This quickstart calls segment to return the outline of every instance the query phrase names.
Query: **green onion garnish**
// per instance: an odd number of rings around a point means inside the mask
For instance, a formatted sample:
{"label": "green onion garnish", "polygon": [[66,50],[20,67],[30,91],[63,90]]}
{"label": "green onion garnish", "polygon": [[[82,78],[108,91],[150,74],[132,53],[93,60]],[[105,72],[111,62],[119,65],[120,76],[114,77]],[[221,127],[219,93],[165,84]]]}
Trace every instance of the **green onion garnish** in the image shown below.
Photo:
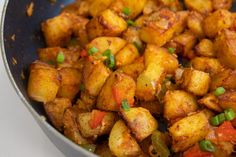
{"label": "green onion garnish", "polygon": [[95,47],[91,47],[88,52],[89,55],[92,55],[98,52],[98,49]]}
{"label": "green onion garnish", "polygon": [[122,104],[121,105],[123,110],[128,111],[130,110],[130,105],[129,105],[127,100],[125,98],[123,101],[122,99]]}
{"label": "green onion garnish", "polygon": [[220,124],[219,119],[217,116],[215,116],[210,119],[210,124],[213,126],[218,126]]}
{"label": "green onion garnish", "polygon": [[129,16],[131,13],[130,9],[126,7],[125,8],[124,7],[122,11],[123,13],[124,14],[127,16]]}
{"label": "green onion garnish", "polygon": [[169,46],[168,51],[170,54],[174,54],[176,50],[175,48],[170,47]]}
{"label": "green onion garnish", "polygon": [[85,89],[85,88],[84,84],[80,84],[80,90],[82,93]]}
{"label": "green onion garnish", "polygon": [[60,51],[58,54],[56,59],[59,64],[63,63],[65,59],[65,57],[63,53],[63,52]]}
{"label": "green onion garnish", "polygon": [[233,109],[226,109],[224,112],[226,120],[230,121],[234,119],[236,116],[236,115]]}
{"label": "green onion garnish", "polygon": [[113,54],[112,54],[110,49],[106,49],[108,50],[104,51],[102,55],[107,57],[106,61],[105,59],[105,64],[111,69],[113,69],[115,66],[115,58]]}
{"label": "green onion garnish", "polygon": [[216,96],[219,96],[225,93],[225,91],[224,87],[218,87],[214,92],[215,97]]}
{"label": "green onion garnish", "polygon": [[211,152],[215,152],[215,148],[213,144],[212,145],[211,141],[207,140],[202,140],[199,144],[201,150],[204,151]]}
{"label": "green onion garnish", "polygon": [[127,24],[130,26],[135,26],[136,25],[135,22],[129,19],[128,21],[127,19]]}
{"label": "green onion garnish", "polygon": [[226,114],[222,113],[218,115],[217,116],[220,124],[224,122],[226,119],[225,115]]}

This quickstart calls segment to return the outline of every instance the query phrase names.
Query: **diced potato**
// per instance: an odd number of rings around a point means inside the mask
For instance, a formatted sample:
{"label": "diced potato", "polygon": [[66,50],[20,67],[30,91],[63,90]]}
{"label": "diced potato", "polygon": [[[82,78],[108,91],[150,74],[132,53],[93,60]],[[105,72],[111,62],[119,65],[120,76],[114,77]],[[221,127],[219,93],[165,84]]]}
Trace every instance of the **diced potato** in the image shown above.
{"label": "diced potato", "polygon": [[173,91],[168,91],[165,96],[164,99],[164,117],[169,120],[173,120],[179,118],[185,117],[186,116],[190,113],[195,111],[199,108],[198,107],[195,97],[191,94],[188,93],[184,91],[179,90],[175,90]]}
{"label": "diced potato", "polygon": [[114,0],[101,0],[103,1],[99,0],[95,0],[91,1],[89,8],[89,14],[94,17],[98,16],[100,13],[108,8]]}
{"label": "diced potato", "polygon": [[212,75],[219,73],[223,68],[223,67],[218,60],[218,59],[213,58],[201,57],[195,57],[195,58],[191,60],[191,64],[194,69],[206,72],[206,73],[210,73]]}
{"label": "diced potato", "polygon": [[89,14],[89,7],[91,3],[91,0],[76,0],[76,1],[64,7],[62,11],[63,12],[73,13],[77,15],[87,17]]}
{"label": "diced potato", "polygon": [[163,7],[158,3],[161,3],[155,0],[147,0],[147,1],[144,7],[143,12],[144,15],[149,15],[154,12],[158,11],[160,8],[161,7]]}
{"label": "diced potato", "polygon": [[212,154],[214,154],[214,157],[229,157],[234,156],[234,144],[230,142],[219,141],[218,143],[217,141],[216,147],[216,151]]}
{"label": "diced potato", "polygon": [[81,99],[77,100],[77,105],[78,103],[79,107],[87,111],[91,111],[95,106],[96,102],[96,97],[92,96],[85,91],[82,91],[80,94],[80,98]]}
{"label": "diced potato", "polygon": [[201,56],[208,57],[215,57],[215,52],[214,45],[212,41],[208,39],[202,39],[199,43],[195,48],[196,49],[196,53]]}
{"label": "diced potato", "polygon": [[100,143],[102,144],[97,145],[95,152],[95,154],[99,155],[101,157],[115,157],[112,153],[110,149],[109,150],[108,142],[106,141],[104,142]]}
{"label": "diced potato", "polygon": [[168,0],[158,0],[159,2],[160,3],[165,6],[169,8],[173,11],[177,11],[175,12],[180,11],[183,9],[182,2],[181,4],[180,0],[170,0],[172,1]]}
{"label": "diced potato", "polygon": [[114,11],[108,9],[104,11],[103,11],[99,16],[95,17],[91,20],[89,22],[87,25],[87,31],[89,39],[91,40],[97,37],[106,36],[118,36],[127,28],[127,24],[125,20],[117,15]]}
{"label": "diced potato", "polygon": [[83,137],[93,137],[100,136],[106,134],[108,134],[112,128],[115,122],[115,114],[111,112],[105,112],[105,115],[102,120],[100,124],[95,128],[91,128],[90,122],[92,117],[92,115],[94,111],[91,112],[83,113],[78,114],[77,120],[79,127],[80,130]]}
{"label": "diced potato", "polygon": [[229,11],[222,9],[220,9],[211,14],[204,19],[203,26],[204,31],[207,37],[212,38],[214,38],[218,33],[220,31],[227,28],[230,28],[233,22],[233,19],[231,13]]}
{"label": "diced potato", "polygon": [[[124,18],[129,18],[133,19],[137,16],[142,12],[147,0],[135,0],[137,1],[131,0],[116,0],[110,5],[110,9],[113,10],[121,16],[126,17]],[[130,15],[125,15],[123,12],[124,8],[128,8],[130,12]]]}
{"label": "diced potato", "polygon": [[161,9],[161,10],[150,15],[144,18],[143,25],[143,26],[140,30],[140,38],[145,42],[151,44],[155,44],[160,47],[161,46],[162,46],[170,40],[173,36],[175,32],[177,27],[176,27],[178,19],[178,16],[173,12],[168,9]]}
{"label": "diced potato", "polygon": [[140,56],[138,50],[135,46],[134,44],[127,44],[124,48],[117,53],[115,57],[116,62],[116,66],[118,67],[126,65],[131,63],[137,58]]}
{"label": "diced potato", "polygon": [[236,113],[236,91],[226,91],[225,93],[218,97],[219,101],[220,108],[221,107],[224,109],[232,108]]}
{"label": "diced potato", "polygon": [[224,9],[229,10],[232,6],[233,0],[212,0],[214,10]]}
{"label": "diced potato", "polygon": [[157,129],[158,125],[157,121],[156,120],[147,109],[140,107],[133,107],[135,108],[130,108],[128,111],[122,110],[121,113],[124,119],[127,123],[132,132],[135,136],[138,141],[141,141],[147,137],[152,134],[153,131]]}
{"label": "diced potato", "polygon": [[120,120],[116,122],[112,129],[110,133],[109,140],[109,147],[113,154],[118,157],[123,157],[138,156],[140,153],[141,155],[141,149],[140,147],[134,138],[131,136],[130,131],[123,121],[121,120]]}
{"label": "diced potato", "polygon": [[92,96],[96,96],[98,95],[106,80],[109,76],[111,72],[104,64],[100,62],[97,64],[96,65],[88,61],[87,61],[83,69],[83,81],[85,88],[86,91]]}
{"label": "diced potato", "polygon": [[222,86],[227,89],[235,89],[236,87],[236,71],[234,70],[228,69],[226,69],[212,76],[211,87],[212,92],[214,90],[218,87],[221,87]]}
{"label": "diced potato", "polygon": [[[172,136],[172,149],[176,152],[184,151],[199,141],[203,139],[207,134],[209,129],[209,125],[208,120],[206,116],[203,112],[200,112],[195,114],[184,118],[180,120],[174,124],[169,128],[170,135]],[[191,123],[191,128],[190,126]]]}
{"label": "diced potato", "polygon": [[214,45],[216,51],[216,55],[218,58],[220,62],[229,67],[233,69],[235,69],[236,67],[236,61],[235,63],[236,55],[236,48],[235,44],[236,40],[236,31],[224,30],[220,32],[220,33],[216,39]]}
{"label": "diced potato", "polygon": [[44,63],[37,61],[30,65],[30,72],[28,84],[28,89],[27,89],[29,97],[34,100],[37,101],[45,103],[52,101],[56,98],[56,95],[58,91],[60,85],[59,76],[57,70],[50,66]]}
{"label": "diced potato", "polygon": [[74,99],[79,91],[79,87],[81,86],[77,85],[61,85],[58,91],[57,96],[59,98],[67,98],[71,100],[75,100]]}
{"label": "diced potato", "polygon": [[177,34],[177,35],[181,33],[186,29],[188,17],[189,15],[189,11],[180,11],[176,13],[178,17],[178,22],[177,22],[175,34]]}
{"label": "diced potato", "polygon": [[119,111],[122,100],[128,100],[129,104],[132,106],[134,102],[134,97],[135,93],[136,85],[135,81],[129,76],[120,72],[115,72],[110,75],[99,94],[97,102],[97,108],[108,111]]}
{"label": "diced potato", "polygon": [[182,76],[181,82],[181,86],[182,88],[187,90],[187,91],[192,93],[198,96],[200,96],[205,95],[208,91],[211,79],[209,74],[204,72],[192,69],[185,69]]}
{"label": "diced potato", "polygon": [[209,95],[206,95],[202,98],[199,100],[198,99],[198,103],[205,106],[209,109],[217,112],[222,112],[222,108],[219,106],[219,102],[217,97],[216,96],[212,94],[207,94]]}
{"label": "diced potato", "polygon": [[203,28],[203,22],[204,18],[203,15],[202,15],[199,13],[195,11],[192,11],[191,13],[190,11],[187,22],[188,27],[192,33],[193,32],[198,38],[203,38],[205,35]]}
{"label": "diced potato", "polygon": [[43,33],[48,47],[59,46],[63,47],[63,45],[64,47],[69,40],[70,40],[72,32],[72,26],[73,24],[71,20],[70,15],[69,13],[63,13],[51,19],[49,19],[45,22],[42,23],[42,31]]}
{"label": "diced potato", "polygon": [[69,99],[63,98],[56,98],[54,101],[47,103],[44,104],[44,108],[47,114],[47,115],[54,126],[60,131],[64,130],[63,129],[63,117],[65,112],[67,108],[72,107],[71,101]]}
{"label": "diced potato", "polygon": [[213,11],[212,0],[184,0],[185,5],[189,10],[193,10],[206,15]]}

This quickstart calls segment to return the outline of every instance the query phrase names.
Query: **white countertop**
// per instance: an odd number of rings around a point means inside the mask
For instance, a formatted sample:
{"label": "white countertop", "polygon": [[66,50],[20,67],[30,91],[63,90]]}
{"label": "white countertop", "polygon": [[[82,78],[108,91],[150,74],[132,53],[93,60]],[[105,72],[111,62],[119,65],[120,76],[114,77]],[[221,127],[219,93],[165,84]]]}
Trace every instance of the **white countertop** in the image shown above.
{"label": "white countertop", "polygon": [[[1,104],[0,113],[0,157],[65,157],[49,140],[37,124],[29,112],[19,98],[13,88],[9,80],[4,68],[1,54],[0,55],[0,100]],[[3,6],[4,0],[0,0],[0,12],[2,12],[2,8]]]}

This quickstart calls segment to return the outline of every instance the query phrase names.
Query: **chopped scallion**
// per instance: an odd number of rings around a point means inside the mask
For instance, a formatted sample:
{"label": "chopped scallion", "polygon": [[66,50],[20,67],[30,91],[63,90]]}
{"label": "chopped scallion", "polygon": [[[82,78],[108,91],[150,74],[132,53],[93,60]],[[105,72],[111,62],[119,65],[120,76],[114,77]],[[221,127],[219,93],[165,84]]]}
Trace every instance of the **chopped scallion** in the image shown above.
{"label": "chopped scallion", "polygon": [[103,56],[106,56],[108,58],[105,60],[105,64],[111,69],[113,69],[115,66],[115,58],[113,54],[112,54],[110,49],[107,49],[107,50],[103,52]]}
{"label": "chopped scallion", "polygon": [[170,47],[169,46],[168,51],[170,54],[174,54],[176,50],[175,48]]}
{"label": "chopped scallion", "polygon": [[211,118],[210,121],[211,125],[216,126],[218,126],[220,124],[219,120],[217,116],[215,116]]}
{"label": "chopped scallion", "polygon": [[90,56],[91,55],[92,55],[98,52],[98,49],[95,47],[91,47],[88,52]]}
{"label": "chopped scallion", "polygon": [[233,109],[226,109],[224,112],[224,113],[226,120],[230,121],[234,119],[236,116],[236,115]]}
{"label": "chopped scallion", "polygon": [[123,8],[122,12],[127,16],[129,16],[131,13],[130,9],[126,7],[124,8]]}
{"label": "chopped scallion", "polygon": [[121,105],[123,110],[128,111],[130,110],[130,105],[129,105],[127,100],[125,99],[126,100],[122,100],[122,104]]}
{"label": "chopped scallion", "polygon": [[215,152],[215,148],[213,144],[212,145],[211,141],[207,140],[202,140],[199,144],[201,150],[204,151],[211,152]]}
{"label": "chopped scallion", "polygon": [[58,54],[56,59],[59,64],[63,63],[65,59],[65,57],[63,53],[63,52],[60,51]]}
{"label": "chopped scallion", "polygon": [[135,22],[129,19],[128,21],[127,19],[127,24],[130,26],[135,26],[136,25]]}
{"label": "chopped scallion", "polygon": [[214,94],[215,96],[219,96],[225,93],[225,91],[224,87],[219,87],[215,90]]}

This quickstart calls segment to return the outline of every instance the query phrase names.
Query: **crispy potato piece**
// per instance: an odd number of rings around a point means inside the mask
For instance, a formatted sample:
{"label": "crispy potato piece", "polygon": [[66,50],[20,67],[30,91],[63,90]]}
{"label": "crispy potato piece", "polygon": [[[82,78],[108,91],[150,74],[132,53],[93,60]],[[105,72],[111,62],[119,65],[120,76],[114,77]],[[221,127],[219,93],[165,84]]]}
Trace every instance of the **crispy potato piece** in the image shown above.
{"label": "crispy potato piece", "polygon": [[110,133],[109,140],[109,147],[113,154],[118,157],[124,157],[137,156],[141,154],[141,149],[140,147],[134,138],[131,136],[130,131],[123,121],[121,120],[120,120],[116,122],[112,129]]}
{"label": "crispy potato piece", "polygon": [[145,42],[151,44],[155,44],[160,47],[161,46],[162,46],[172,38],[175,32],[177,27],[176,27],[178,19],[178,16],[173,12],[168,9],[161,9],[161,10],[150,15],[145,17],[143,20],[143,26],[140,30],[140,38]]}
{"label": "crispy potato piece", "polygon": [[232,6],[233,1],[231,0],[212,0],[214,10],[224,9],[229,10]]}
{"label": "crispy potato piece", "polygon": [[118,67],[126,65],[131,63],[137,58],[140,56],[138,50],[135,46],[134,44],[127,44],[126,46],[115,55],[116,65]]}
{"label": "crispy potato piece", "polygon": [[[133,19],[137,16],[142,12],[147,0],[135,0],[137,1],[129,0],[117,0],[113,1],[110,7],[110,9],[115,11],[118,14],[123,17]],[[130,11],[130,15],[125,15],[123,12],[124,8],[128,8]]]}
{"label": "crispy potato piece", "polygon": [[127,123],[132,132],[135,136],[138,141],[141,141],[147,137],[152,134],[153,131],[157,129],[158,126],[158,122],[156,120],[147,109],[140,107],[133,107],[135,108],[130,108],[129,111],[121,110],[121,113],[124,119]]}
{"label": "crispy potato piece", "polygon": [[94,17],[98,16],[98,15],[109,7],[114,0],[101,0],[103,1],[99,0],[95,0],[91,1],[89,8],[89,14]]}
{"label": "crispy potato piece", "polygon": [[68,13],[63,13],[51,19],[49,19],[45,22],[42,23],[42,31],[43,33],[48,47],[61,46],[61,47],[66,46],[66,43],[70,40],[72,33],[72,28],[73,22],[71,21],[70,14]]}
{"label": "crispy potato piece", "polygon": [[96,97],[92,96],[85,91],[82,91],[80,94],[80,99],[77,100],[77,103],[79,107],[80,108],[82,109],[90,112],[93,108],[94,109],[96,101]]}
{"label": "crispy potato piece", "polygon": [[208,57],[215,57],[215,52],[214,45],[212,41],[208,39],[202,39],[199,43],[195,48],[197,54],[201,56]]}
{"label": "crispy potato piece", "polygon": [[179,11],[176,13],[179,18],[178,17],[178,21],[176,27],[175,34],[177,34],[177,35],[181,33],[185,30],[187,26],[187,22],[189,14],[189,11]]}
{"label": "crispy potato piece", "polygon": [[135,93],[136,85],[135,81],[129,76],[118,71],[113,73],[112,73],[107,80],[98,96],[97,104],[97,108],[108,111],[119,111],[122,100],[128,100],[129,104],[132,106],[134,102],[134,97]]}
{"label": "crispy potato piece", "polygon": [[214,44],[216,51],[216,55],[221,63],[222,63],[227,66],[233,69],[235,69],[236,67],[236,61],[235,63],[236,55],[235,53],[236,49],[236,44],[235,46],[236,38],[236,33],[233,31],[228,30],[224,30],[220,32],[220,33],[216,39]]}
{"label": "crispy potato piece", "polygon": [[217,87],[221,87],[222,86],[227,89],[235,89],[236,87],[236,71],[234,70],[228,69],[226,69],[212,76],[211,86],[210,87],[211,91],[215,90]]}
{"label": "crispy potato piece", "polygon": [[184,71],[180,83],[181,81],[181,86],[182,88],[187,90],[187,91],[192,93],[198,96],[202,96],[206,94],[208,91],[210,84],[211,79],[209,74],[204,72],[192,69],[185,69]]}
{"label": "crispy potato piece", "polygon": [[180,1],[178,0],[170,0],[172,1],[168,0],[158,0],[160,3],[169,8],[173,11],[175,11],[175,12],[183,10],[183,7]]}
{"label": "crispy potato piece", "polygon": [[89,7],[91,3],[91,0],[76,0],[76,1],[66,6],[62,9],[62,13],[63,12],[73,13],[80,16],[87,17],[89,14]]}
{"label": "crispy potato piece", "polygon": [[234,91],[226,91],[225,93],[218,97],[219,101],[220,108],[221,107],[224,109],[232,108],[236,113],[236,92]]}
{"label": "crispy potato piece", "polygon": [[105,142],[101,142],[103,143],[97,145],[95,152],[95,154],[99,155],[101,157],[115,157],[112,153],[110,149],[109,148],[108,143],[106,140]]}
{"label": "crispy potato piece", "polygon": [[109,9],[103,11],[99,16],[95,17],[91,20],[89,22],[86,27],[87,27],[87,31],[89,39],[91,40],[97,37],[106,36],[118,36],[127,28],[127,24],[125,20],[117,15],[115,12]]}
{"label": "crispy potato piece", "polygon": [[[206,113],[200,112],[195,114],[184,118],[180,120],[174,124],[169,128],[170,135],[171,135],[173,140],[172,143],[172,149],[176,152],[184,151],[193,145],[197,142],[203,139],[207,134],[209,129],[209,125],[208,120],[205,114]],[[188,126],[191,124],[191,127]]]}
{"label": "crispy potato piece", "polygon": [[29,97],[34,100],[37,101],[45,103],[52,101],[56,98],[56,95],[58,91],[60,85],[59,76],[57,70],[50,66],[44,63],[39,61],[36,61],[30,65],[30,72],[28,84],[28,88],[27,89]]}
{"label": "crispy potato piece", "polygon": [[83,69],[83,81],[85,88],[86,92],[92,96],[96,96],[98,95],[106,80],[109,76],[111,72],[104,64],[100,62],[97,64],[96,65],[88,61],[87,61]]}
{"label": "crispy potato piece", "polygon": [[213,11],[212,1],[210,0],[184,0],[185,5],[188,9],[189,10],[193,10],[206,15]]}
{"label": "crispy potato piece", "polygon": [[195,57],[195,58],[191,60],[191,64],[194,69],[206,72],[206,73],[210,73],[212,75],[219,73],[223,68],[223,67],[218,60],[218,59],[213,58],[201,57]]}
{"label": "crispy potato piece", "polygon": [[217,112],[221,112],[223,111],[221,107],[219,106],[219,102],[217,97],[216,96],[212,94],[207,94],[209,95],[206,95],[202,98],[199,100],[198,99],[198,103],[207,107],[208,109],[213,110]]}
{"label": "crispy potato piece", "polygon": [[44,108],[47,114],[47,115],[54,126],[60,131],[64,130],[63,129],[63,117],[66,110],[67,109],[70,107],[72,107],[71,101],[69,99],[65,98],[56,98],[54,101],[50,102],[44,104]]}
{"label": "crispy potato piece", "polygon": [[173,120],[179,118],[185,117],[186,116],[190,113],[195,111],[199,108],[198,107],[195,97],[191,94],[188,93],[184,91],[179,90],[175,90],[173,91],[167,91],[167,92],[164,98],[164,117],[168,120]]}
{"label": "crispy potato piece", "polygon": [[144,15],[148,15],[159,10],[161,7],[160,2],[156,0],[147,0],[147,1],[144,7],[143,12]]}
{"label": "crispy potato piece", "polygon": [[230,28],[233,23],[233,19],[231,13],[228,11],[223,9],[219,9],[221,10],[218,10],[206,17],[203,22],[203,28],[205,33],[207,37],[212,38],[214,38],[218,33],[219,32],[224,29],[229,28]]}
{"label": "crispy potato piece", "polygon": [[205,34],[203,28],[203,21],[204,19],[203,15],[202,15],[199,13],[195,11],[191,11],[189,14],[187,21],[187,25],[191,32],[192,32],[197,36],[195,37],[202,38],[206,35]]}
{"label": "crispy potato piece", "polygon": [[111,112],[105,112],[105,115],[100,124],[95,128],[91,128],[90,123],[91,118],[94,111],[90,112],[82,113],[78,114],[77,121],[79,126],[79,130],[80,130],[83,137],[95,137],[100,136],[106,134],[108,134],[112,128],[115,122],[115,114]]}

